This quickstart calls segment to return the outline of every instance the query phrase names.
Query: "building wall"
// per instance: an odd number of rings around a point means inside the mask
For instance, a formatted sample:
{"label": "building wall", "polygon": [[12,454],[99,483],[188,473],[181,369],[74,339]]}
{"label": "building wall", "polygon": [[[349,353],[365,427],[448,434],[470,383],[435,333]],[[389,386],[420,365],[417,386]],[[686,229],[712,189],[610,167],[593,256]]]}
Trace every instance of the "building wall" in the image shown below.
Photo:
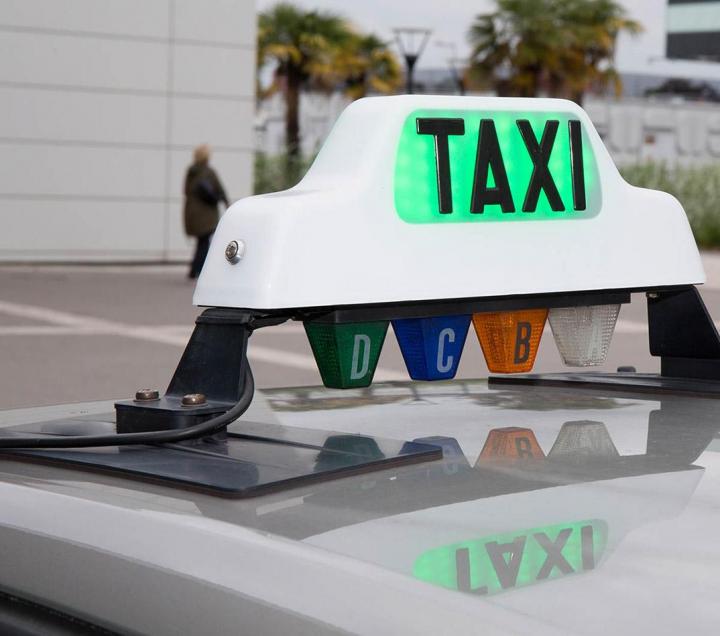
{"label": "building wall", "polygon": [[667,58],[705,60],[720,62],[720,0],[668,0],[667,21]]}
{"label": "building wall", "polygon": [[648,161],[663,162],[669,165],[701,165],[720,161],[720,105],[692,102],[676,103],[643,99],[609,100],[596,100],[588,99],[584,106],[616,163],[622,165]]}
{"label": "building wall", "polygon": [[0,260],[84,261],[173,260],[186,258],[191,244],[184,236],[181,220],[183,176],[194,146],[206,142],[214,146],[213,162],[232,200],[250,194],[252,182],[255,43],[255,0],[1,0],[0,15]]}
{"label": "building wall", "polygon": [[[694,165],[720,161],[720,104],[691,102],[674,103],[670,101],[646,99],[602,99],[587,97],[584,103],[585,108],[617,164],[622,165],[647,161],[665,162],[670,165]],[[316,93],[302,93],[300,102],[301,144],[305,156],[311,156],[319,149],[340,113],[349,102],[342,94],[327,95]],[[258,150],[274,156],[284,151],[284,106],[280,95],[261,103],[256,120],[256,142]]]}
{"label": "building wall", "polygon": [[[634,35],[621,32],[616,46],[615,65],[622,76],[656,76],[661,81],[666,78],[683,78],[696,81],[720,81],[720,64],[707,60],[689,60],[674,58],[668,50],[668,32],[679,26],[673,14],[678,7],[668,4],[669,0],[621,0],[621,4],[625,7],[630,17],[639,21],[644,29],[641,33]],[[696,5],[686,4],[691,7]]]}

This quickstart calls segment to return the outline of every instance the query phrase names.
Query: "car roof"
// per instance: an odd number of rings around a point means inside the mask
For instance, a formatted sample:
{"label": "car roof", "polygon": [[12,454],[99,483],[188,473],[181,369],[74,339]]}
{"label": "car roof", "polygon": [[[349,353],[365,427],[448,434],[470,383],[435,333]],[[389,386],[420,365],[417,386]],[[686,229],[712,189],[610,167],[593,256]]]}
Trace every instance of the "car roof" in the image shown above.
{"label": "car roof", "polygon": [[[112,575],[125,586],[174,571],[173,590],[189,577],[203,589],[217,586],[263,607],[261,627],[292,615],[311,632],[324,629],[379,633],[410,627],[425,634],[453,620],[509,632],[600,634],[610,629],[618,633],[712,631],[719,617],[720,550],[710,538],[720,527],[720,467],[716,400],[686,396],[524,386],[492,388],[484,380],[440,383],[388,383],[340,392],[317,387],[259,390],[251,408],[230,430],[250,428],[325,438],[344,433],[402,441],[420,440],[442,446],[445,458],[312,483],[245,500],[230,500],[175,485],[149,483],[126,477],[7,459],[0,466],[4,505],[3,545],[29,546],[40,535],[50,542],[42,554],[57,561],[73,551],[77,584],[72,590],[38,582],[26,557],[0,575],[0,585],[97,621],[102,615],[108,627],[141,630],[150,623],[161,632],[172,622],[192,619],[167,609],[162,621],[152,616],[152,601],[139,602],[121,617],[104,596],[101,580]],[[112,410],[109,402],[4,412],[1,424],[15,426],[69,416],[102,420]],[[238,596],[233,596],[217,613],[217,630],[238,611]],[[150,569],[130,576],[119,564],[143,562]],[[112,556],[99,573],[88,554]],[[94,595],[79,593],[94,580]],[[336,605],[320,602],[330,593]]]}

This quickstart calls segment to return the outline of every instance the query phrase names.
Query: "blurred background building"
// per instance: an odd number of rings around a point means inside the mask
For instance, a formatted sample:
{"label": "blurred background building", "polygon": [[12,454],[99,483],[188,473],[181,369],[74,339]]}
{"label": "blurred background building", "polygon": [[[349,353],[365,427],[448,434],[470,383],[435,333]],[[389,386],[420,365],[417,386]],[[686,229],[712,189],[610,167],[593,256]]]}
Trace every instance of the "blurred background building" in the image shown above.
{"label": "blurred background building", "polygon": [[[642,31],[634,35],[623,33],[619,35],[615,55],[615,65],[622,84],[621,94],[616,95],[611,87],[587,94],[583,103],[617,163],[626,164],[650,160],[682,165],[704,164],[720,159],[720,0],[620,0],[628,15],[641,23]],[[455,4],[445,7],[448,24],[436,22],[431,15],[426,15],[424,25],[435,28],[430,42],[420,59],[415,74],[416,93],[458,94],[457,72],[465,64],[468,51],[464,27],[480,12],[493,10],[493,0],[479,0],[471,3]],[[303,153],[310,156],[318,150],[336,118],[349,101],[342,93],[304,92],[300,109]],[[284,145],[284,104],[279,94],[260,103],[255,122],[256,146],[269,155],[282,153]],[[332,0],[298,0],[303,7],[334,7]],[[275,0],[259,0],[260,8],[272,5]],[[450,41],[448,28],[452,28],[460,37]],[[371,23],[363,26],[382,27]]]}
{"label": "blurred background building", "polygon": [[232,200],[251,194],[252,178],[256,16],[254,0],[1,0],[0,5],[0,153],[0,261],[154,261],[187,259],[190,249],[182,231],[181,214],[183,177],[194,146],[207,142],[214,147],[213,165],[217,168]]}
{"label": "blurred background building", "polygon": [[[214,148],[213,162],[234,201],[253,192],[289,186],[281,180],[253,180],[253,165],[287,172],[285,163],[258,160],[282,157],[286,150],[286,104],[282,83],[255,102],[256,83],[272,77],[271,68],[256,74],[257,12],[271,9],[279,0],[0,0],[0,215],[4,221],[0,235],[0,261],[160,262],[189,259],[190,244],[183,234],[181,218],[183,176],[195,145],[209,142]],[[614,53],[615,66],[623,85],[617,96],[611,87],[587,91],[582,101],[618,164],[633,165],[650,160],[673,166],[717,163],[720,158],[720,0],[618,0],[629,16],[643,25],[641,34],[620,33]],[[408,14],[409,2],[318,0],[292,0],[303,11],[331,11],[399,54],[392,30],[410,19],[411,25],[433,29],[413,78],[417,92],[456,94],[469,57],[468,29],[478,14],[494,10],[495,0],[423,2]],[[304,162],[312,158],[350,98],[346,87],[322,88],[322,82],[307,82],[299,97],[300,150]]]}
{"label": "blurred background building", "polygon": [[720,0],[668,0],[667,25],[668,29],[667,42],[667,57],[671,58],[720,62]]}

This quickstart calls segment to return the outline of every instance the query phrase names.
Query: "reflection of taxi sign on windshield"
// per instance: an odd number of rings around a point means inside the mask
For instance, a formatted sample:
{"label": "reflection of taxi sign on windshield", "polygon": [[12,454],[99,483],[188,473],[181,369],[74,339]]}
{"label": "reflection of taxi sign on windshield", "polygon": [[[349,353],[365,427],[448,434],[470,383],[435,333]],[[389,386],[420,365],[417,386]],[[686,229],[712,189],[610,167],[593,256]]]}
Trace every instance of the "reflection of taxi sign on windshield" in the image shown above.
{"label": "reflection of taxi sign on windshield", "polygon": [[565,524],[561,524],[514,533],[506,533],[432,549],[419,556],[413,565],[413,574],[416,578],[451,589],[483,595],[496,593],[594,569],[604,552],[607,541],[607,524],[599,519]]}
{"label": "reflection of taxi sign on windshield", "polygon": [[534,432],[530,428],[512,427],[491,429],[479,457],[479,462],[485,459],[497,458],[516,459],[543,459],[545,455],[536,439]]}
{"label": "reflection of taxi sign on windshield", "polygon": [[591,457],[618,457],[619,453],[604,423],[591,421],[573,421],[564,423],[548,455],[551,459],[569,459],[573,461],[583,461]]}
{"label": "reflection of taxi sign on windshield", "polygon": [[[693,285],[705,281],[699,255],[682,206],[669,194],[632,187],[623,180],[584,110],[565,100],[430,96],[401,96],[358,100],[343,112],[305,178],[289,191],[247,198],[234,204],[219,225],[193,300],[199,305],[236,308],[262,319],[303,321],[325,385],[344,389],[370,385],[380,355],[387,325],[391,322],[411,379],[442,380],[455,377],[466,341],[467,324],[472,321],[489,369],[497,374],[531,371],[547,318],[564,363],[571,366],[599,365],[606,359],[620,305],[630,301],[630,293]],[[242,258],[225,258],[226,245],[243,243]]]}

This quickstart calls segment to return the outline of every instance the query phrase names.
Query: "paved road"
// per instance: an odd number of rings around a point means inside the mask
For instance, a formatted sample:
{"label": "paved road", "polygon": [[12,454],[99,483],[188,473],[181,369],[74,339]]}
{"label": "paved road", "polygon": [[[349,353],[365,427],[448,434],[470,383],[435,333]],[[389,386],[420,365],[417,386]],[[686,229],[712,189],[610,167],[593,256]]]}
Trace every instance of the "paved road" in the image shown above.
{"label": "paved road", "polygon": [[[165,388],[173,372],[199,311],[191,305],[193,287],[184,277],[184,269],[176,266],[150,267],[6,267],[0,267],[0,409],[131,396],[139,387]],[[289,324],[256,332],[251,339],[250,356],[259,387],[317,384],[321,381],[301,324]],[[613,370],[619,365],[634,365],[641,371],[656,371],[660,365],[648,354],[645,300],[640,295],[622,309],[605,369]],[[390,329],[375,379],[407,379],[407,374],[394,337]],[[708,283],[702,292],[712,314],[720,320],[720,255],[705,255]],[[484,377],[488,371],[471,327],[459,371],[459,377]],[[550,332],[544,336],[534,371],[559,370],[563,367]]]}

